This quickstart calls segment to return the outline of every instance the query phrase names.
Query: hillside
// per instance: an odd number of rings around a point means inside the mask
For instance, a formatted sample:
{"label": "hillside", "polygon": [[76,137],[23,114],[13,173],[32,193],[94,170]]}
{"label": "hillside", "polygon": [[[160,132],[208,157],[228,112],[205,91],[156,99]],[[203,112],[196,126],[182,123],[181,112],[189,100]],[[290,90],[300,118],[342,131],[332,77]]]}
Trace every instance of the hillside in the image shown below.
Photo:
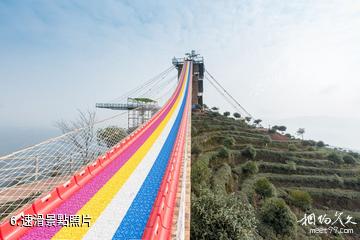
{"label": "hillside", "polygon": [[[270,133],[267,129],[259,128],[249,124],[244,120],[225,116],[213,111],[194,112],[192,116],[192,194],[191,235],[192,239],[360,239],[360,162],[358,153],[346,152],[327,148],[322,142],[318,143],[314,141],[302,140],[276,133]],[[310,216],[315,216],[316,225],[310,225],[311,221],[304,225],[302,220],[306,214]],[[310,229],[322,227],[327,228],[327,233],[310,233]],[[354,233],[334,233],[336,227],[340,229],[353,229]],[[336,221],[336,211],[339,215],[346,227],[341,226],[340,220]]]}

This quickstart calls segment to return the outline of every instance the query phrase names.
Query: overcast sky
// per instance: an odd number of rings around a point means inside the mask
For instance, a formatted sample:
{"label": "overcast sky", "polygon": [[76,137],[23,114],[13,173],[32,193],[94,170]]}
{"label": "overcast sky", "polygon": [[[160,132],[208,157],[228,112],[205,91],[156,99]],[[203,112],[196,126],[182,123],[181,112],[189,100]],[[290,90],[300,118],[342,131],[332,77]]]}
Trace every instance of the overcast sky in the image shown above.
{"label": "overcast sky", "polygon": [[[359,135],[360,110],[360,2],[343,0],[265,1],[256,0],[242,1],[187,1],[111,1],[107,0],[97,1],[10,1],[0,0],[0,132],[5,128],[51,128],[56,120],[75,118],[77,109],[91,109],[96,102],[110,100],[135,87],[170,66],[172,56],[180,56],[194,48],[204,56],[206,68],[256,117],[264,120],[265,124],[285,124],[293,134],[297,128],[304,127],[306,131],[305,137],[323,140],[333,145],[360,149]],[[204,101],[209,105],[221,107],[221,111],[232,110],[209,85],[205,83]]]}

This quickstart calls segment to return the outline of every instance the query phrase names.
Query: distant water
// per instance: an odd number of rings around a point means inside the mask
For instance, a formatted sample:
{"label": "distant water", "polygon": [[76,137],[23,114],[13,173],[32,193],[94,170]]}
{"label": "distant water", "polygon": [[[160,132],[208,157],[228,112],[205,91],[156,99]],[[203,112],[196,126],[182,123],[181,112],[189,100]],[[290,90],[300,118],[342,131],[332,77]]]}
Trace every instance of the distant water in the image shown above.
{"label": "distant water", "polygon": [[61,134],[59,130],[55,128],[47,128],[35,127],[31,128],[19,127],[6,127],[0,126],[0,156],[2,156],[32,145],[36,144],[53,137],[57,136]]}

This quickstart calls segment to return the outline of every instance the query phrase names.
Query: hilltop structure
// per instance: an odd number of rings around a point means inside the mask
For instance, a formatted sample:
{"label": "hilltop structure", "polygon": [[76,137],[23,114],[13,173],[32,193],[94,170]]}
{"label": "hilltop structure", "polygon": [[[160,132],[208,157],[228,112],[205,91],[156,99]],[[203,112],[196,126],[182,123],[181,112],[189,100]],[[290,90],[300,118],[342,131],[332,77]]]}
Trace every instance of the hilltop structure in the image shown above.
{"label": "hilltop structure", "polygon": [[192,60],[193,64],[192,75],[192,108],[202,108],[203,104],[203,82],[205,69],[204,66],[204,58],[195,52],[193,49],[190,53],[186,53],[184,58],[178,58],[174,57],[172,61],[173,65],[177,68],[179,77],[185,60]]}

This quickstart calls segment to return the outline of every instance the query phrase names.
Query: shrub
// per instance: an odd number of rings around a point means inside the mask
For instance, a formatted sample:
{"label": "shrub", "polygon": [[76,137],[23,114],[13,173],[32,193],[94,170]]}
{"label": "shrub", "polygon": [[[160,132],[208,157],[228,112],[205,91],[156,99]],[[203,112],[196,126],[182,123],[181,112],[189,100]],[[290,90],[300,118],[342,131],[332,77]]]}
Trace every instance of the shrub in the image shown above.
{"label": "shrub", "polygon": [[309,146],[305,149],[308,151],[314,151],[317,150],[313,147],[311,146]]}
{"label": "shrub", "polygon": [[275,189],[271,182],[266,178],[260,178],[255,182],[254,187],[255,192],[264,198],[266,198],[274,196]]}
{"label": "shrub", "polygon": [[264,143],[271,143],[272,141],[271,137],[269,135],[265,135],[264,137],[263,135],[263,139]]}
{"label": "shrub", "polygon": [[101,129],[99,129],[96,134],[97,134],[98,142],[104,143],[109,148],[115,145],[123,139],[127,134],[125,130],[121,128],[115,126],[111,126]]}
{"label": "shrub", "polygon": [[254,119],[254,124],[258,125],[263,121],[260,119],[256,119],[255,121]]}
{"label": "shrub", "polygon": [[225,195],[215,194],[208,190],[203,190],[199,197],[192,196],[191,206],[192,204],[191,213],[191,239],[236,239],[255,239],[255,231],[257,223],[255,214],[252,207],[241,199],[233,195]]}
{"label": "shrub", "polygon": [[198,133],[198,131],[196,127],[192,126],[191,128],[191,132],[192,136],[196,136]]}
{"label": "shrub", "polygon": [[272,128],[270,129],[268,129],[268,133],[271,134],[272,134],[276,133],[276,129]]}
{"label": "shrub", "polygon": [[291,134],[287,133],[284,135],[290,139],[294,138],[293,137]]}
{"label": "shrub", "polygon": [[278,130],[283,132],[286,131],[287,127],[285,126],[278,126],[277,130],[278,128]]}
{"label": "shrub", "polygon": [[225,147],[221,147],[219,151],[217,153],[217,157],[222,158],[228,158],[229,156],[229,152],[227,148]]}
{"label": "shrub", "polygon": [[233,113],[234,118],[236,118],[236,119],[241,117],[242,116],[238,113],[237,112]]}
{"label": "shrub", "polygon": [[223,194],[230,193],[235,191],[234,187],[234,183],[232,175],[232,170],[230,166],[226,163],[222,163],[220,167],[219,166],[217,170],[213,169],[214,170],[211,176],[211,189],[214,193],[219,194]]}
{"label": "shrub", "polygon": [[204,186],[209,185],[211,175],[211,171],[209,167],[208,166],[208,159],[202,158],[200,158],[193,163],[191,169],[191,175],[192,191],[197,194],[199,194],[199,193],[201,186]]}
{"label": "shrub", "polygon": [[318,141],[316,144],[317,147],[325,147],[325,143],[322,141]]}
{"label": "shrub", "polygon": [[344,183],[344,179],[340,176],[338,174],[334,174],[334,178],[336,182],[337,182],[339,186],[343,187]]}
{"label": "shrub", "polygon": [[202,151],[199,145],[195,143],[196,144],[193,144],[191,149],[191,153],[195,155],[199,155],[201,152]]}
{"label": "shrub", "polygon": [[288,146],[288,150],[291,151],[297,151],[298,150],[295,144],[289,144]]}
{"label": "shrub", "polygon": [[249,159],[255,159],[256,155],[256,150],[252,145],[248,145],[246,148],[241,151],[242,156],[243,156]]}
{"label": "shrub", "polygon": [[309,193],[305,191],[297,190],[291,190],[289,193],[291,203],[295,206],[301,208],[302,210],[306,210],[310,208],[312,203],[312,199]]}
{"label": "shrub", "polygon": [[360,154],[356,152],[350,151],[349,154],[355,158],[359,158],[358,159],[360,158]]}
{"label": "shrub", "polygon": [[248,176],[258,173],[258,167],[256,163],[257,162],[252,161],[248,161],[242,166],[241,170],[242,168],[242,173],[247,176]]}
{"label": "shrub", "polygon": [[356,162],[355,158],[349,154],[345,154],[347,155],[343,156],[343,159],[345,163],[350,164],[355,164]]}
{"label": "shrub", "polygon": [[287,164],[291,170],[296,171],[297,170],[297,166],[295,162],[293,161],[287,161]]}
{"label": "shrub", "polygon": [[220,113],[216,111],[211,111],[213,112],[209,112],[209,116],[213,118],[215,118],[220,116]]}
{"label": "shrub", "polygon": [[290,235],[296,233],[296,225],[297,225],[295,216],[290,209],[286,204],[284,200],[279,198],[268,198],[260,209],[260,218],[263,223],[271,227],[277,234],[284,235]]}
{"label": "shrub", "polygon": [[303,140],[302,143],[303,146],[316,146],[316,141],[310,140]]}
{"label": "shrub", "polygon": [[224,138],[223,142],[224,146],[229,147],[233,146],[233,144],[234,146],[236,142],[233,137],[228,137]]}
{"label": "shrub", "polygon": [[340,164],[344,162],[342,158],[339,154],[335,153],[330,153],[327,157],[328,160],[332,161],[337,164]]}

